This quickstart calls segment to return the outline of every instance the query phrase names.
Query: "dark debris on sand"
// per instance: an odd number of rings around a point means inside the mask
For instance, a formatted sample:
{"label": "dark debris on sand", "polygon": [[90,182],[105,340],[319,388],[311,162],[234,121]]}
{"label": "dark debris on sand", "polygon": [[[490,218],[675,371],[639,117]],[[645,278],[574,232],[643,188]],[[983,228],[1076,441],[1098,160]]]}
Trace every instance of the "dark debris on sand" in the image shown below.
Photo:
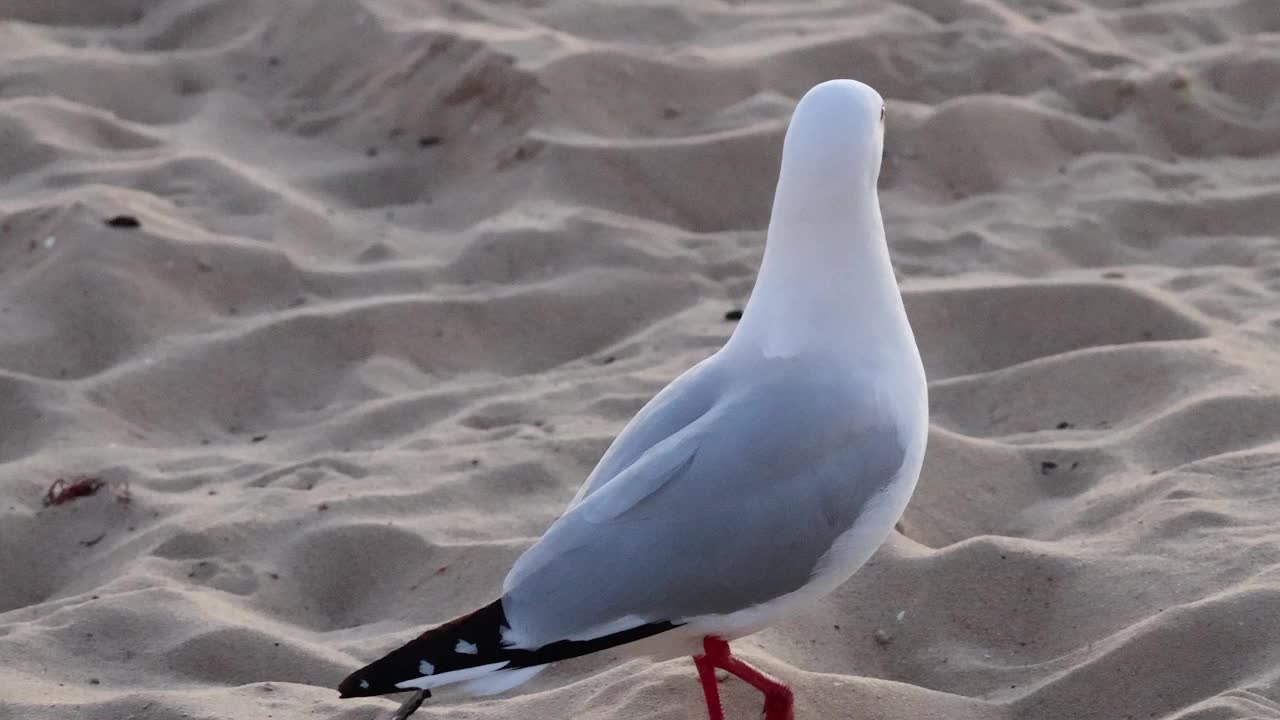
{"label": "dark debris on sand", "polygon": [[48,507],[61,505],[76,499],[93,495],[105,487],[109,488],[118,501],[127,503],[130,499],[130,495],[127,481],[118,481],[109,483],[98,477],[88,476],[83,476],[69,480],[62,478],[56,479],[47,490],[43,499],[43,506]]}

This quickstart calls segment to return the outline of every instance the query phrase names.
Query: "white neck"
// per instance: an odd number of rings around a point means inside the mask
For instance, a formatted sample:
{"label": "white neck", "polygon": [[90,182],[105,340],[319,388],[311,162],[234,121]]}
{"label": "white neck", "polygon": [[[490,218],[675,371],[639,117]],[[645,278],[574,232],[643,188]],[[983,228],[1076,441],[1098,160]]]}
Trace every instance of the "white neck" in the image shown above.
{"label": "white neck", "polygon": [[819,349],[855,357],[881,356],[914,343],[888,253],[875,186],[853,193],[790,193],[783,189],[796,185],[780,181],[774,205],[762,265],[742,319],[725,349],[756,351],[767,357],[791,356]]}

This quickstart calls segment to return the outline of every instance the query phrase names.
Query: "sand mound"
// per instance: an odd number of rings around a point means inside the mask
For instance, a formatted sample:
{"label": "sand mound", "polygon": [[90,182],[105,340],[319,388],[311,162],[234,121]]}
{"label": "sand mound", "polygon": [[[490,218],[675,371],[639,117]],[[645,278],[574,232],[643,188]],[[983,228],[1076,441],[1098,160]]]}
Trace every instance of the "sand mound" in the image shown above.
{"label": "sand mound", "polygon": [[[1280,17],[1272,0],[796,3],[448,3],[208,0],[0,2],[0,558],[0,718],[379,718],[391,710],[387,699],[338,703],[333,687],[345,673],[416,631],[492,598],[512,560],[554,519],[621,425],[662,385],[724,341],[758,267],[784,125],[795,99],[816,81],[849,75],[875,84],[890,101],[882,199],[892,247],[931,380],[933,431],[922,484],[897,533],[869,566],[813,614],[741,642],[743,652],[796,686],[800,717],[963,718],[1280,718],[1280,375],[1280,242]],[[702,718],[701,698],[688,660],[652,665],[609,657],[560,665],[515,698],[477,703],[439,696],[421,717]],[[129,486],[129,503],[109,492],[43,508],[50,482],[85,476]],[[733,717],[756,714],[759,699],[738,682],[724,690]]]}

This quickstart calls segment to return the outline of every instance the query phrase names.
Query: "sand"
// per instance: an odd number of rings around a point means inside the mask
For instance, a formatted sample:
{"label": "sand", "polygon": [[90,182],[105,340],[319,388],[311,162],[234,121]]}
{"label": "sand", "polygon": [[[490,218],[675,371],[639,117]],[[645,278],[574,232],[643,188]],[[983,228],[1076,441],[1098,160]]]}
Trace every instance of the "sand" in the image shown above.
{"label": "sand", "polygon": [[[659,387],[722,344],[749,292],[761,254],[784,125],[795,100],[816,81],[847,75],[873,84],[889,101],[882,199],[890,243],[931,381],[932,431],[923,479],[900,528],[869,565],[814,612],[736,644],[743,654],[796,687],[799,718],[1280,718],[1280,10],[1274,0],[912,0],[908,2],[485,2],[194,0],[3,0],[0,27],[0,718],[315,718],[357,720],[387,717],[394,699],[338,701],[333,687],[343,675],[424,628],[493,599],[512,560],[554,520],[619,428]],[[511,697],[479,702],[441,695],[419,711],[422,718],[704,718],[690,661],[656,664],[609,655],[561,664]],[[46,509],[41,500],[55,478],[108,482],[98,493]],[[734,680],[723,686],[732,718],[757,718],[759,696]]]}

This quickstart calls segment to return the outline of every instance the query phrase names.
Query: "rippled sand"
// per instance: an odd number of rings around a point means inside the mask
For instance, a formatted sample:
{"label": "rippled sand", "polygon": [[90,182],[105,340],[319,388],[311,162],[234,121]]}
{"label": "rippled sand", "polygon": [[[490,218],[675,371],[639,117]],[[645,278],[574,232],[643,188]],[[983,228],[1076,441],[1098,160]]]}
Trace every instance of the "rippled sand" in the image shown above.
{"label": "rippled sand", "polygon": [[[744,654],[796,686],[799,718],[1280,718],[1280,15],[1275,0],[913,0],[909,2],[482,2],[195,0],[0,2],[0,184],[0,718],[385,718],[393,700],[337,701],[338,679],[421,629],[493,598],[510,563],[557,515],[622,424],[662,385],[724,341],[758,267],[784,125],[796,98],[817,81],[849,75],[873,84],[889,101],[882,199],[890,241],[932,384],[933,430],[923,478],[898,536],[817,612],[739,643]],[[687,659],[655,665],[608,656],[561,664],[514,698],[477,702],[441,695],[419,711],[422,718],[703,718],[701,695]],[[45,509],[40,499],[56,477],[128,482],[128,504],[106,492]],[[724,686],[732,717],[757,717],[759,697],[736,680]]]}

